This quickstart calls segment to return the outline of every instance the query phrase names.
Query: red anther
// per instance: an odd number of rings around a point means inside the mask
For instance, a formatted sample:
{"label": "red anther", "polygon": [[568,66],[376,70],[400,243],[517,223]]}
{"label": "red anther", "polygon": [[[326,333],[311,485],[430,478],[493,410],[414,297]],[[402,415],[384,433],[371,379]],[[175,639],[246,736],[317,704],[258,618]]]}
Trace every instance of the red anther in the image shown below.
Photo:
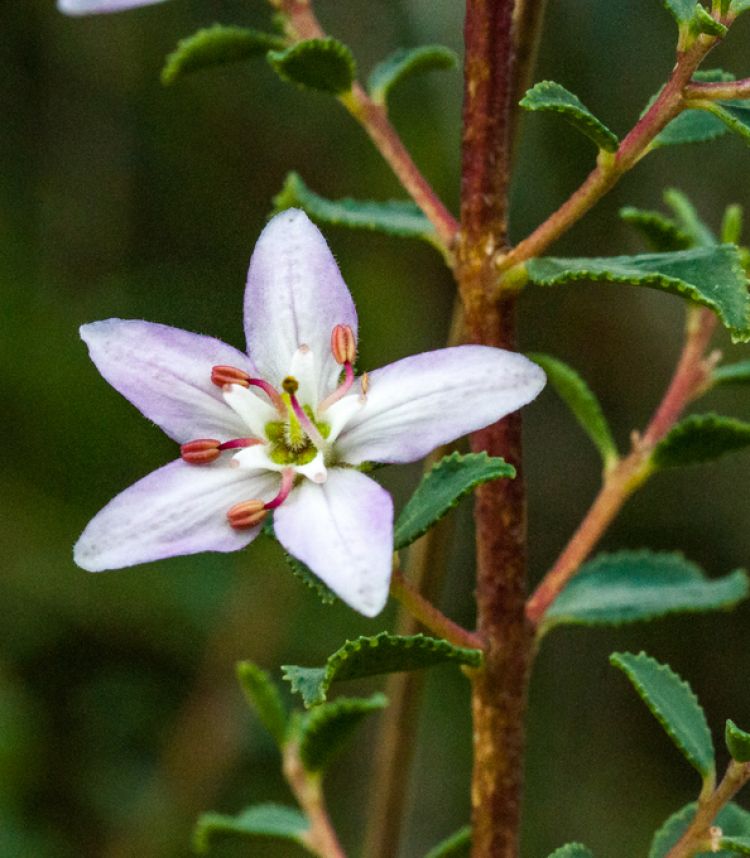
{"label": "red anther", "polygon": [[342,365],[354,363],[356,356],[356,341],[354,333],[350,326],[338,324],[333,329],[331,336],[331,348],[334,358],[338,364]]}
{"label": "red anther", "polygon": [[239,438],[230,440],[219,445],[219,450],[226,450],[240,448],[245,448],[264,443],[260,439],[254,438]]}
{"label": "red anther", "polygon": [[254,527],[260,524],[268,514],[268,512],[263,501],[258,499],[254,499],[238,503],[231,507],[227,513],[227,518],[231,526],[236,529],[245,529]]}
{"label": "red anther", "polygon": [[212,367],[211,378],[212,383],[220,387],[224,387],[226,385],[237,384],[247,388],[250,386],[251,376],[246,372],[236,367],[221,365]]}
{"label": "red anther", "polygon": [[220,441],[213,439],[197,439],[181,445],[180,450],[181,456],[184,461],[191,464],[207,464],[216,460],[220,454]]}

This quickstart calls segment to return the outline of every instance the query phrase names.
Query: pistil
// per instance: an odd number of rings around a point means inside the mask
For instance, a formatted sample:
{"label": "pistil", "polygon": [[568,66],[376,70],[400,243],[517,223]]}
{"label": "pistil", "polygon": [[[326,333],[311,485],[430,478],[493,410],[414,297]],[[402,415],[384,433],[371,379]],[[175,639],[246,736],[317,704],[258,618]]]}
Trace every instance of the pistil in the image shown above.
{"label": "pistil", "polygon": [[292,425],[292,421],[308,437],[317,450],[321,451],[325,449],[326,443],[323,436],[303,408],[296,397],[296,392],[298,388],[298,382],[293,377],[287,377],[282,384],[285,392],[284,397],[287,401],[290,408],[289,423],[291,433]]}

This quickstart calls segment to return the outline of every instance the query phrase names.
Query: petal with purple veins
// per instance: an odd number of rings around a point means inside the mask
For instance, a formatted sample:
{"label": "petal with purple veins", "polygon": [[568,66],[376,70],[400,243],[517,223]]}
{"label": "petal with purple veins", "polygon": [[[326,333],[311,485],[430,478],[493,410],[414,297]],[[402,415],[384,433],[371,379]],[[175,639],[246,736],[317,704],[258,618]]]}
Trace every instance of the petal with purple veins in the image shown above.
{"label": "petal with purple veins", "polygon": [[330,470],[327,481],[322,486],[304,480],[274,513],[274,531],[279,541],[288,552],[303,562],[335,593],[348,605],[366,616],[372,617],[380,613],[388,598],[393,552],[393,505],[389,494],[370,478],[355,470],[335,468]]}
{"label": "petal with purple veins", "polygon": [[369,388],[365,405],[353,414],[341,431],[335,445],[338,459],[353,464],[369,461],[400,463],[419,460],[436,447],[491,424],[534,399],[545,385],[545,374],[539,367],[520,354],[484,346],[460,346],[408,357],[369,374]]}
{"label": "petal with purple veins", "polygon": [[238,502],[258,498],[267,501],[277,493],[279,484],[279,475],[266,472],[251,472],[230,467],[224,462],[208,465],[194,466],[177,460],[151,473],[115,497],[89,523],[74,548],[74,559],[79,566],[93,572],[116,569],[170,557],[207,551],[226,552],[241,549],[254,539],[260,529],[236,530],[229,525],[226,516],[228,509]]}

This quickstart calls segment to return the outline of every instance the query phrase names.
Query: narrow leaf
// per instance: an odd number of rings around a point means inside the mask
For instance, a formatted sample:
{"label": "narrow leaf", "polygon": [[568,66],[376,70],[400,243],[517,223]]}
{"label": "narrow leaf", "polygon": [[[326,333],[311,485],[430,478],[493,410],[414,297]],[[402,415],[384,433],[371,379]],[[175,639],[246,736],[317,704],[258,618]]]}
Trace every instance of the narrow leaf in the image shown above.
{"label": "narrow leaf", "polygon": [[722,837],[719,842],[721,850],[725,850],[731,853],[735,853],[739,855],[746,855],[750,854],[750,837]]}
{"label": "narrow leaf", "polygon": [[598,400],[586,383],[572,368],[560,360],[546,354],[534,353],[527,356],[545,370],[550,383],[571,411],[579,424],[600,452],[605,468],[611,465],[618,460],[617,449],[608,424]]}
{"label": "narrow leaf", "polygon": [[738,249],[732,245],[721,245],[715,247],[699,248],[671,253],[658,253],[629,256],[566,259],[550,257],[529,260],[526,266],[530,279],[538,285],[558,285],[581,280],[634,284],[673,293],[708,307],[715,312],[730,331],[735,342],[750,341],[750,301],[745,273],[741,265]]}
{"label": "narrow leaf", "polygon": [[276,212],[292,207],[302,208],[315,220],[325,224],[380,232],[394,236],[421,239],[437,245],[438,238],[430,222],[416,205],[409,201],[391,200],[382,202],[357,200],[349,198],[330,200],[318,195],[308,187],[297,173],[288,174],[281,191],[274,198],[273,203]]}
{"label": "narrow leaf", "polygon": [[185,74],[202,69],[246,60],[265,53],[270,50],[284,48],[284,40],[277,36],[249,28],[216,24],[208,28],[202,29],[179,42],[176,48],[167,58],[161,74],[162,83],[170,86]]}
{"label": "narrow leaf", "polygon": [[394,548],[400,549],[412,543],[435,524],[467,494],[480,484],[502,477],[515,478],[515,469],[501,458],[488,456],[485,452],[462,455],[455,452],[440,461],[425,475],[399,517],[394,530]]}
{"label": "narrow leaf", "polygon": [[672,15],[679,25],[686,24],[690,22],[693,16],[696,5],[696,0],[663,0],[664,6]]}
{"label": "narrow leaf", "polygon": [[559,848],[552,853],[548,858],[593,858],[593,853],[586,847],[582,844],[578,843],[571,843]]}
{"label": "narrow leaf", "polygon": [[459,856],[468,856],[471,848],[471,843],[472,829],[470,825],[466,825],[442,841],[430,850],[424,858],[459,858]]}
{"label": "narrow leaf", "polygon": [[741,729],[732,721],[728,719],[726,722],[725,733],[725,743],[733,759],[742,763],[750,762],[750,734]]}
{"label": "narrow leaf", "polygon": [[736,419],[712,414],[689,416],[677,424],[655,448],[652,459],[653,465],[658,468],[679,467],[712,461],[724,455],[742,450],[750,446],[750,424]]}
{"label": "narrow leaf", "polygon": [[250,661],[239,661],[236,666],[236,672],[243,692],[249,704],[256,712],[261,722],[280,747],[285,743],[288,725],[288,717],[277,686],[271,679],[268,673]]}
{"label": "narrow leaf", "polygon": [[602,554],[582,566],[579,572],[567,585],[548,610],[544,620],[544,630],[563,624],[594,625],[615,625],[648,620],[678,612],[700,612],[730,608],[747,597],[749,586],[746,572],[738,570],[722,578],[713,580],[705,577],[700,568],[677,553],[654,553],[647,551],[624,551],[612,554]]}
{"label": "narrow leaf", "polygon": [[[665,858],[694,819],[697,807],[696,803],[690,803],[669,817],[661,827],[656,832],[652,841],[648,858]],[[750,833],[750,814],[735,804],[728,804],[719,813],[713,822],[722,828],[723,832],[729,837],[747,837]],[[736,851],[729,852],[723,850],[716,853],[698,853],[692,858],[736,858]]]}
{"label": "narrow leaf", "polygon": [[704,102],[704,109],[724,123],[729,130],[743,138],[746,143],[750,144],[750,105],[740,100],[717,102]]}
{"label": "narrow leaf", "polygon": [[385,708],[388,702],[383,694],[377,693],[368,698],[337,698],[333,703],[326,703],[316,707],[304,716],[301,722],[299,737],[299,750],[302,761],[306,769],[311,772],[322,771],[332,760],[359,724],[367,715]]}
{"label": "narrow leaf", "polygon": [[425,668],[451,662],[477,667],[482,662],[482,654],[480,650],[456,647],[444,640],[428,637],[420,634],[406,637],[396,636],[384,632],[372,637],[362,637],[347,642],[327,659],[326,665],[319,668],[308,668],[292,665],[281,666],[285,677],[291,684],[293,691],[300,693],[307,707],[324,702],[331,684],[335,681],[361,678],[380,674]]}
{"label": "narrow leaf", "polygon": [[694,245],[700,247],[714,247],[718,242],[713,232],[700,217],[695,207],[686,194],[672,187],[664,192],[664,201],[672,209],[675,218],[680,226],[691,238]]}
{"label": "narrow leaf", "polygon": [[682,753],[705,779],[714,773],[715,768],[713,743],[703,710],[689,685],[668,667],[641,652],[637,655],[626,653],[614,653],[610,658],[610,663],[624,672],[644,702]]}
{"label": "narrow leaf", "polygon": [[[722,121],[704,110],[696,109],[689,109],[683,111],[664,128],[650,144],[651,150],[667,146],[706,142],[722,136],[729,131]],[[719,69],[697,71],[692,78],[693,82],[726,82],[734,80],[734,76]],[[656,93],[647,104],[646,111],[653,103],[660,93]]]}
{"label": "narrow leaf", "polygon": [[337,94],[348,92],[351,88],[356,75],[356,66],[352,53],[347,46],[332,37],[302,41],[283,51],[270,51],[267,56],[268,61],[281,78],[301,88]]}
{"label": "narrow leaf", "polygon": [[712,36],[723,37],[728,32],[728,28],[709,13],[707,9],[702,6],[698,3],[695,8],[691,26],[695,32],[702,33]]}
{"label": "narrow leaf", "polygon": [[591,139],[601,149],[611,152],[615,152],[619,144],[619,138],[605,125],[581,102],[579,98],[560,84],[553,81],[541,81],[528,90],[520,102],[520,106],[530,111],[550,111],[560,114],[579,131]]}
{"label": "narrow leaf", "polygon": [[435,70],[451,70],[458,66],[458,57],[454,51],[441,45],[425,45],[414,48],[398,49],[377,65],[372,71],[368,80],[368,87],[371,98],[377,103],[385,104],[392,89],[399,83],[413,74]]}
{"label": "narrow leaf", "polygon": [[711,380],[713,385],[738,384],[746,384],[750,383],[750,360],[745,360],[733,364],[723,365],[716,368],[712,371]]}
{"label": "narrow leaf", "polygon": [[633,207],[623,207],[619,213],[623,220],[636,228],[645,239],[651,250],[655,252],[669,252],[687,249],[692,246],[693,242],[689,234],[684,231],[672,220],[658,212],[640,209]]}
{"label": "narrow leaf", "polygon": [[273,837],[301,843],[308,828],[307,818],[298,810],[280,805],[269,803],[249,807],[236,816],[231,816],[214,813],[204,813],[198,820],[194,834],[194,847],[196,851],[203,853],[207,852],[214,838],[219,834],[238,835],[249,837]]}

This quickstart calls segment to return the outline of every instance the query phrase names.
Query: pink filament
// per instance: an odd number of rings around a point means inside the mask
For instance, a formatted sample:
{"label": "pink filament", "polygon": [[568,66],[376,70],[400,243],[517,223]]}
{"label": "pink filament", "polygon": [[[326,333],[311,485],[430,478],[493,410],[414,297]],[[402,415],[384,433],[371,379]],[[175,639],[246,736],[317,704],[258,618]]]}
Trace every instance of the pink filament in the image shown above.
{"label": "pink filament", "polygon": [[248,447],[264,443],[260,439],[252,438],[238,438],[230,440],[219,445],[218,450],[225,450]]}
{"label": "pink filament", "polygon": [[355,378],[353,368],[351,363],[347,361],[344,365],[345,377],[341,385],[320,403],[318,410],[321,413],[343,397],[351,388]]}
{"label": "pink filament", "polygon": [[282,479],[280,489],[275,498],[265,504],[264,507],[268,511],[276,508],[284,502],[292,490],[294,483],[295,473],[292,468],[287,468],[282,471]]}
{"label": "pink filament", "polygon": [[250,378],[248,382],[250,386],[255,386],[263,390],[269,398],[279,413],[283,416],[287,413],[281,396],[271,384],[260,378]]}

